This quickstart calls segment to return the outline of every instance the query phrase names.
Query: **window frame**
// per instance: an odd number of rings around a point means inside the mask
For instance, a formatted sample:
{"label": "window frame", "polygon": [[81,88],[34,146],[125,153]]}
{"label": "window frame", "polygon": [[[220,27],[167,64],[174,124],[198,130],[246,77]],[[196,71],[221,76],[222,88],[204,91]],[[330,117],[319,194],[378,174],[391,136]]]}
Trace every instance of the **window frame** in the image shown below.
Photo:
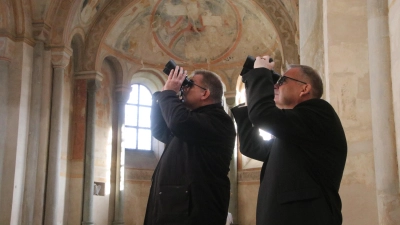
{"label": "window frame", "polygon": [[[140,104],[140,96],[141,88],[145,88],[150,95],[152,95],[152,93],[149,88],[145,85],[141,83],[132,83],[131,86],[132,88],[135,84],[136,85],[138,86],[137,91],[137,103],[129,103],[129,98],[125,105],[126,106],[132,106],[136,107],[137,111],[136,120],[136,126],[132,125],[128,125],[124,122],[124,129],[129,128],[137,129],[136,130],[136,148],[129,148],[125,146],[124,147],[125,150],[134,151],[153,151],[153,138],[151,134],[151,124],[150,125],[149,127],[144,127],[139,125],[140,118],[140,108],[149,108],[151,113],[151,98],[149,104],[150,105],[146,105]],[[150,145],[149,149],[139,149],[139,131],[140,129],[144,129],[150,131],[150,137],[149,142],[150,140]],[[124,138],[125,139],[126,137],[126,133],[125,131]],[[126,108],[125,110],[125,119],[126,117]],[[133,90],[133,87],[132,90],[129,95],[130,96]],[[150,118],[149,119],[150,123],[151,123]]]}

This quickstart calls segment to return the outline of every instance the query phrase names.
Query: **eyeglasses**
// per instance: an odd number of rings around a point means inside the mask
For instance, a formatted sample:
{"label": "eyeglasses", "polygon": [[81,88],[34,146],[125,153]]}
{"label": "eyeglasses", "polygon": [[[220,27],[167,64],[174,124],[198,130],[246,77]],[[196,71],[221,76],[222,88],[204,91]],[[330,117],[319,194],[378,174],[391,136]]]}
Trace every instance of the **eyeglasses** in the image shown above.
{"label": "eyeglasses", "polygon": [[187,84],[183,86],[184,89],[193,87],[193,85],[198,87],[204,90],[207,90],[207,88],[205,88],[196,84],[195,83],[191,78],[189,83],[188,81]]}
{"label": "eyeglasses", "polygon": [[278,86],[282,86],[283,84],[286,80],[287,79],[293,80],[297,82],[304,83],[302,84],[306,84],[308,83],[292,78],[284,75],[282,76],[277,80],[276,85]]}

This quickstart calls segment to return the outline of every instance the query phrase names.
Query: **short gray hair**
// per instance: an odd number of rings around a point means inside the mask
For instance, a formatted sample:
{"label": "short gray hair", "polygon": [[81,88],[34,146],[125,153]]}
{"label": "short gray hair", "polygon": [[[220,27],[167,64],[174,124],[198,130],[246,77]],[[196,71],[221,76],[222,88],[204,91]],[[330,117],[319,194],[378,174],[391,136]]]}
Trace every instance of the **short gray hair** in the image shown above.
{"label": "short gray hair", "polygon": [[304,65],[292,64],[294,65],[289,65],[289,68],[299,68],[302,76],[309,80],[312,87],[311,92],[312,97],[317,98],[321,98],[323,94],[323,85],[322,80],[319,74],[316,70],[309,66]]}
{"label": "short gray hair", "polygon": [[203,79],[202,80],[203,85],[210,91],[210,98],[216,103],[220,102],[222,101],[223,91],[223,86],[221,81],[219,77],[214,73],[210,71],[204,70],[197,70],[192,74],[197,75],[202,75]]}

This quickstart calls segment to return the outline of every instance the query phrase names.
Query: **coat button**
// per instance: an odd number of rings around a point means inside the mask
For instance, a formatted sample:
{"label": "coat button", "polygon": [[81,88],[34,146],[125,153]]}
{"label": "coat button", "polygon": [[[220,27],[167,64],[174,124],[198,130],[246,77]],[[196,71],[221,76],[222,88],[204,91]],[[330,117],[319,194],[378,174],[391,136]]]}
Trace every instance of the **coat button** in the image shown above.
{"label": "coat button", "polygon": [[159,192],[159,194],[162,194],[162,192]]}

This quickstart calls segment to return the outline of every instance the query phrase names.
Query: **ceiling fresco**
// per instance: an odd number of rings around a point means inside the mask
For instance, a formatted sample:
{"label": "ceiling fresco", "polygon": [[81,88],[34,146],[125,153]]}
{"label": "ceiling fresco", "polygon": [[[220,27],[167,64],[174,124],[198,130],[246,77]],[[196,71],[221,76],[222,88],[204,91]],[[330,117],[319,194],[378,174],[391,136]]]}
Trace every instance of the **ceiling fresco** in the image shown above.
{"label": "ceiling fresco", "polygon": [[157,64],[164,64],[170,57],[182,63],[193,65],[200,64],[223,64],[242,63],[247,55],[275,54],[280,55],[280,41],[274,26],[262,9],[252,1],[234,0],[167,0],[149,1],[143,0],[126,8],[108,34],[105,41],[108,46],[129,58],[146,63]]}

